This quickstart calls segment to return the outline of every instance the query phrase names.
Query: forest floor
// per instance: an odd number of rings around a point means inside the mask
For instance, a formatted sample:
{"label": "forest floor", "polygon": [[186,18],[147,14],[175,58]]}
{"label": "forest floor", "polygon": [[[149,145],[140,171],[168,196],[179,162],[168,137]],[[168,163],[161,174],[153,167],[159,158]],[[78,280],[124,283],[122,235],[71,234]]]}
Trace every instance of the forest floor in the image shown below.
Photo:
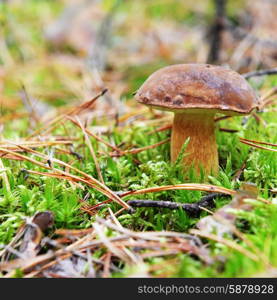
{"label": "forest floor", "polygon": [[[130,3],[114,11],[119,17],[116,22],[119,33],[111,46],[100,44],[101,50],[91,50],[99,54],[97,62],[91,58],[86,44],[103,37],[103,32],[79,32],[87,13],[79,20],[74,18],[75,29],[64,37],[63,25],[50,26],[60,15],[64,8],[60,2],[40,1],[26,1],[26,5],[1,4],[2,41],[0,47],[0,109],[0,276],[13,277],[70,277],[74,276],[103,277],[226,277],[269,276],[276,273],[277,261],[276,142],[276,75],[249,78],[249,82],[263,101],[263,108],[245,117],[238,116],[216,120],[220,170],[217,176],[210,176],[204,185],[193,171],[183,174],[179,163],[170,164],[170,135],[171,113],[150,110],[136,102],[132,95],[152,72],[165,65],[186,60],[186,55],[195,61],[193,38],[183,58],[178,47],[184,28],[170,22],[170,7],[161,11]],[[199,203],[190,215],[180,206],[175,209],[164,207],[137,207],[130,210],[131,200],[162,201],[183,204],[194,204],[210,193],[218,193],[214,199]],[[99,28],[107,26],[114,16],[109,13],[112,1],[104,1],[103,7],[99,4],[92,10]],[[148,33],[145,47],[140,46],[147,27],[161,31],[158,20],[163,15],[164,33],[172,36],[172,44],[166,45]],[[185,27],[197,24],[193,17],[188,13]],[[175,6],[175,20],[182,18]],[[105,47],[113,47],[107,56]],[[139,25],[126,29],[131,22]],[[138,11],[125,17],[127,11]],[[195,36],[192,28],[188,37]],[[105,64],[104,71],[100,72],[101,64]],[[170,47],[175,49],[174,56]],[[214,225],[218,230],[211,230]]]}

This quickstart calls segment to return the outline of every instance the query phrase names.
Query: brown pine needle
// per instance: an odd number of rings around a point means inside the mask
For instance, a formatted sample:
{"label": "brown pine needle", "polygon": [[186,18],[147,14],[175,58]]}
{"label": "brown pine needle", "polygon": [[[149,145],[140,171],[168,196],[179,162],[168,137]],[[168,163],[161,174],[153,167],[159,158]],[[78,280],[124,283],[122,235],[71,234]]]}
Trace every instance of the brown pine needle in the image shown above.
{"label": "brown pine needle", "polygon": [[260,197],[259,197],[255,200],[257,200],[266,204],[272,204],[272,202],[270,202],[270,201]]}
{"label": "brown pine needle", "polygon": [[83,125],[77,115],[76,117],[75,117],[84,135],[85,139],[86,142],[92,156],[94,161],[95,165],[99,180],[104,184],[104,180],[98,162],[96,155],[90,140],[87,133],[86,133],[85,129]]}
{"label": "brown pine needle", "polygon": [[113,253],[110,252],[106,253],[106,256],[104,262],[103,276],[101,277],[106,278],[111,277],[110,270],[111,258],[112,254]]}
{"label": "brown pine needle", "polygon": [[123,261],[130,264],[136,263],[135,262],[131,260],[129,256],[127,256],[121,248],[115,246],[104,233],[103,226],[103,225],[96,222],[95,222],[92,224],[94,229],[100,240],[107,249],[122,260]]}
{"label": "brown pine needle", "polygon": [[[27,172],[31,174],[45,176],[54,178],[67,180],[76,185],[81,189],[85,189],[81,185],[76,182],[81,181],[76,178],[75,178],[68,173],[66,173],[66,172],[55,169],[56,170],[57,170],[57,173],[42,172],[30,170],[26,170]],[[68,174],[68,176],[66,175],[64,174]],[[102,189],[101,191],[103,192]],[[97,187],[96,188],[97,190]],[[100,189],[99,190],[100,192]]]}
{"label": "brown pine needle", "polygon": [[251,116],[255,118],[255,119],[258,124],[262,124],[265,128],[267,124],[266,122],[261,116],[256,113],[257,112],[252,111]]}
{"label": "brown pine needle", "polygon": [[[72,166],[64,162],[54,158],[52,158],[51,161],[57,163],[74,171],[84,176],[87,179],[83,179],[74,175],[72,175],[61,170],[55,169],[54,169],[57,173],[58,172],[67,176],[71,176],[71,178],[75,178],[75,180],[83,182],[87,184],[96,189],[122,206],[127,209],[128,209],[132,208],[126,203],[118,196],[106,186],[91,176]],[[2,151],[6,153],[11,154],[29,161],[43,168],[50,170],[52,170],[53,168],[48,167],[47,165],[37,161],[28,157],[12,151],[6,149],[0,148],[0,151]],[[45,155],[32,149],[22,146],[17,146],[28,152],[30,152],[44,159],[48,160],[48,157]]]}
{"label": "brown pine needle", "polygon": [[219,121],[227,119],[232,118],[232,116],[227,115],[225,116],[216,117],[214,120],[214,122],[219,122]]}
{"label": "brown pine needle", "polygon": [[[109,202],[114,201],[121,205],[122,206],[126,209],[130,209],[130,206],[122,200],[119,197],[110,190],[107,188],[105,189],[98,186],[98,185],[91,182],[87,179],[74,175],[67,173],[63,171],[59,170],[61,174],[57,173],[42,172],[30,170],[27,170],[28,173],[38,175],[44,176],[57,178],[58,179],[62,179],[74,182],[80,182],[85,184],[95,189],[105,195],[109,198],[113,199],[109,201]],[[57,169],[54,170],[57,171]],[[118,197],[119,198],[119,202],[118,199]],[[108,202],[108,201],[104,201],[107,202]]]}
{"label": "brown pine needle", "polygon": [[[11,266],[13,270],[19,268],[20,268],[23,273],[28,272],[28,270],[32,269],[39,264],[40,264],[49,260],[55,256],[55,254],[50,252],[48,252],[48,253],[40,255],[28,260],[19,258],[19,259],[14,260],[12,265],[10,264],[12,263],[8,262],[1,263],[1,266],[0,266],[2,270],[10,270],[11,268]],[[12,271],[8,273],[3,277],[8,278],[13,277],[15,273],[15,271]]]}
{"label": "brown pine needle", "polygon": [[[259,108],[260,110],[262,109],[274,100],[270,99],[272,98],[272,96],[276,95],[277,91],[277,87],[276,86],[271,89],[272,90],[267,91],[263,96],[262,94],[261,100],[261,104]],[[277,100],[276,98],[275,101]]]}
{"label": "brown pine needle", "polygon": [[[85,131],[88,135],[93,137],[98,141],[104,144],[108,147],[120,153],[123,151],[117,147],[112,145],[101,138],[87,129],[86,127],[85,130]],[[80,128],[81,128],[77,121],[72,118],[73,117],[67,116],[66,118],[72,122],[74,124]]]}
{"label": "brown pine needle", "polygon": [[92,228],[82,229],[64,229],[60,228],[62,229],[56,229],[55,232],[56,235],[69,236],[80,236],[88,234],[92,232],[93,230]]}
{"label": "brown pine needle", "polygon": [[232,232],[243,241],[244,241],[246,245],[254,251],[263,261],[267,266],[269,264],[267,257],[261,252],[259,248],[257,248],[251,240],[239,230],[238,230],[236,226],[226,219],[215,213],[213,216],[214,219],[223,224],[229,227]]}
{"label": "brown pine needle", "polygon": [[119,157],[125,155],[132,154],[136,154],[146,150],[153,149],[163,144],[170,142],[170,138],[169,138],[167,139],[166,139],[154,144],[139,148],[136,148],[128,150],[121,150],[121,152],[114,152],[108,154],[112,157]]}
{"label": "brown pine needle", "polygon": [[128,154],[136,154],[146,150],[153,149],[159,146],[169,142],[170,140],[170,138],[168,138],[159,142],[158,143],[143,147],[139,148],[132,149],[130,150],[126,150],[125,153]]}
{"label": "brown pine needle", "polygon": [[234,133],[238,132],[240,130],[225,128],[219,128],[219,131],[223,132]]}
{"label": "brown pine needle", "polygon": [[243,138],[240,138],[240,140],[242,140],[257,144],[267,145],[275,147],[277,147],[277,144],[270,143],[266,142],[257,141],[255,140],[251,140]]}
{"label": "brown pine needle", "polygon": [[[266,147],[260,146],[256,144],[257,142],[253,141],[250,142],[250,141],[244,139],[240,139],[240,142],[253,147],[264,150],[275,152],[277,152],[277,149],[273,149]],[[275,144],[271,144],[269,145],[277,147],[276,146]],[[266,144],[263,142],[258,142],[260,144]],[[268,142],[267,144],[269,144]]]}
{"label": "brown pine needle", "polygon": [[35,148],[43,147],[47,147],[59,145],[72,145],[72,141],[67,140],[63,141],[21,141],[13,142],[6,140],[8,141],[0,141],[0,147],[12,150],[16,150],[18,148],[11,145],[20,145]]}
{"label": "brown pine needle", "polygon": [[75,107],[66,114],[69,115],[78,115],[82,112],[86,110],[91,108],[93,106],[97,99],[104,95],[109,90],[105,88],[106,89],[104,89],[92,99],[76,107]]}
{"label": "brown pine needle", "polygon": [[[39,135],[42,136],[43,134],[43,136],[47,135],[51,133],[57,128],[61,126],[64,122],[64,121],[62,118],[61,120],[57,120],[61,122],[57,122],[52,125],[53,126],[46,127],[44,132]],[[26,138],[29,139],[29,138],[30,137]]]}
{"label": "brown pine needle", "polygon": [[214,212],[204,207],[199,205],[199,208],[203,210],[204,211],[205,211],[210,214],[213,215],[214,213]]}
{"label": "brown pine needle", "polygon": [[109,90],[105,89],[98,94],[92,99],[78,106],[76,106],[70,109],[65,113],[58,116],[49,122],[49,123],[42,127],[37,130],[30,135],[27,139],[29,139],[39,134],[43,131],[47,129],[52,125],[58,123],[67,116],[70,115],[77,115],[91,107],[97,99],[105,94],[105,93]]}
{"label": "brown pine needle", "polygon": [[[10,158],[12,157],[16,157],[22,160],[25,160],[30,162],[43,168],[45,168],[49,170],[51,170],[51,168],[47,166],[47,165],[33,159],[18,153],[17,152],[6,149],[0,147],[0,152],[3,152],[11,155],[12,156],[8,158],[13,159],[15,158]],[[6,158],[5,156],[4,158]]]}
{"label": "brown pine needle", "polygon": [[164,186],[148,188],[134,191],[129,191],[122,194],[121,196],[124,197],[131,195],[144,194],[146,193],[157,192],[172,190],[193,190],[211,192],[216,192],[231,195],[235,195],[236,191],[222,187],[212,185],[188,183],[189,184],[181,184]]}
{"label": "brown pine needle", "polygon": [[43,131],[44,131],[48,130],[48,132],[50,127],[51,129],[51,131],[56,127],[58,122],[62,120],[65,116],[66,115],[59,115],[59,116],[53,119],[47,124],[33,132],[33,133],[26,138],[26,140],[28,140],[40,134],[41,135]]}
{"label": "brown pine needle", "polygon": [[[267,100],[266,100],[262,108],[261,109],[267,106],[269,106],[275,103],[276,101],[277,103],[277,98],[271,99],[271,98]],[[272,109],[271,111],[277,111],[273,109]]]}
{"label": "brown pine needle", "polygon": [[[236,191],[229,189],[217,186],[212,185],[200,184],[188,183],[190,184],[184,184],[172,185],[156,187],[149,188],[138,190],[132,191],[128,191],[121,194],[121,198],[131,195],[143,194],[148,193],[165,191],[170,190],[193,190],[209,192],[216,192],[231,195],[235,195]],[[102,204],[98,204],[93,207],[95,208]],[[107,200],[107,203],[112,202],[109,200]],[[121,213],[121,210],[115,214]]]}
{"label": "brown pine needle", "polygon": [[[0,117],[0,124],[3,123],[8,122],[6,121],[11,121],[11,120],[23,118],[29,115],[30,114],[23,112],[25,113],[16,113],[5,115]],[[0,104],[1,106],[1,102],[0,100]]]}
{"label": "brown pine needle", "polygon": [[102,202],[94,205],[90,207],[89,206],[87,210],[91,212],[92,211],[98,208],[99,206],[100,208],[103,204],[110,203],[110,200],[106,200]]}
{"label": "brown pine needle", "polygon": [[135,110],[130,112],[123,115],[118,118],[118,121],[121,123],[125,122],[127,120],[132,117],[136,117],[137,116],[146,114],[148,112],[148,108],[143,108],[139,110]]}
{"label": "brown pine needle", "polygon": [[161,132],[167,130],[171,130],[172,128],[172,124],[167,124],[163,126],[151,131],[146,134],[149,135],[150,135],[157,132]]}
{"label": "brown pine needle", "polygon": [[260,260],[259,256],[251,252],[240,245],[234,242],[235,241],[228,240],[214,234],[212,234],[206,233],[200,230],[192,229],[190,231],[191,235],[192,234],[200,236],[208,239],[213,240],[219,243],[226,245],[226,246],[235,250],[241,253],[251,259],[255,261],[259,262]]}

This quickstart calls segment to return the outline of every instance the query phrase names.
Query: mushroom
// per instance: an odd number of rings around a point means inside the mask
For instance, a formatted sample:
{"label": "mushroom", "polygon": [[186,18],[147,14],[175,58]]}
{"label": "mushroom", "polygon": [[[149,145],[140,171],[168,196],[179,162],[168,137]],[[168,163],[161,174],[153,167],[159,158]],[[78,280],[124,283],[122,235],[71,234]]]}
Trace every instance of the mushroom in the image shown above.
{"label": "mushroom", "polygon": [[175,162],[185,141],[190,138],[186,150],[186,154],[183,159],[184,171],[193,167],[198,175],[202,168],[206,175],[217,174],[219,166],[218,159],[218,153],[215,135],[214,115],[218,113],[232,116],[249,114],[254,108],[258,107],[258,100],[254,91],[244,78],[236,72],[224,67],[206,64],[179,64],[162,68],[151,75],[138,90],[135,97],[137,101],[150,107],[156,109],[174,112],[174,116],[171,139],[171,161]]}

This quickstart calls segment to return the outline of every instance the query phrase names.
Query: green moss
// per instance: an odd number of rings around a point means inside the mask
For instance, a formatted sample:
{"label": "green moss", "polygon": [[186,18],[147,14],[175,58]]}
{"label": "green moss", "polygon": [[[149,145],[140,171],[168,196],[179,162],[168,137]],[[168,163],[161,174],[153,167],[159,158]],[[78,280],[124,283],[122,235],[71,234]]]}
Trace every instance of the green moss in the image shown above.
{"label": "green moss", "polygon": [[[95,218],[80,210],[82,200],[88,192],[87,205],[99,204],[107,199],[101,193],[87,187],[83,190],[63,180],[29,174],[25,170],[46,171],[30,162],[10,160],[2,157],[8,178],[11,190],[7,190],[1,176],[0,183],[0,244],[6,244],[10,242],[26,216],[31,216],[38,211],[51,210],[55,218],[55,228],[89,228]],[[50,55],[52,51],[44,40],[42,31],[44,20],[56,17],[62,10],[62,6],[54,1],[28,1],[23,6],[12,5],[8,6],[1,4],[0,22],[3,26],[2,30],[11,56],[16,64],[25,67],[15,72],[11,66],[11,76],[7,77],[3,89],[3,96],[19,99],[18,94],[22,83],[28,80],[28,87],[35,88],[39,86],[42,92],[39,100],[47,102],[51,109],[76,99],[74,94],[68,90],[57,74],[59,67],[49,64],[33,67],[33,62],[41,56]],[[239,137],[277,143],[276,128],[276,112],[265,111],[258,114],[267,124],[258,123],[253,117],[236,117],[219,122],[219,126],[238,130],[237,134],[217,131],[216,136],[219,150],[220,164],[220,171],[217,177],[209,177],[210,183],[228,188],[236,189],[240,187],[242,181],[249,181],[257,185],[260,191],[260,196],[271,201],[274,195],[269,190],[276,187],[277,179],[276,153],[258,149],[252,149],[240,142]],[[127,155],[115,158],[109,155],[110,149],[91,138],[92,145],[97,155],[101,171],[106,185],[115,192],[196,181],[196,177],[191,173],[184,176],[179,166],[170,164],[170,148],[167,144],[133,155]],[[200,260],[183,253],[173,257],[159,258],[152,258],[139,268],[147,271],[151,266],[159,264],[164,265],[164,269],[152,275],[166,274],[181,277],[200,277],[249,276],[263,270],[265,266],[262,262],[254,262],[249,258],[225,246],[211,241],[207,241],[213,255],[227,257],[225,262],[207,265]],[[277,212],[276,205],[255,204],[255,209],[250,212],[238,212],[238,225],[244,233],[267,258],[273,266],[277,266]],[[134,214],[123,213],[117,218],[122,225],[133,230],[142,231],[147,230],[188,232],[200,218],[191,218],[182,210],[175,210],[152,208],[138,208]],[[157,143],[169,137],[169,131],[149,134],[156,127],[134,123],[120,127],[114,125],[114,120],[96,118],[87,126],[109,126],[109,133],[101,136],[107,142],[118,145],[122,143],[124,149],[146,146]],[[58,136],[68,136],[69,132],[74,138],[73,149],[81,155],[82,159],[55,151],[54,156],[98,179],[95,165],[88,148],[84,143],[83,135],[79,129],[67,122],[66,127],[58,126],[51,134]],[[126,1],[119,9],[127,11],[130,7],[138,5],[145,9],[147,18],[173,18],[179,21],[193,22],[194,16],[187,10],[183,10],[183,2],[173,1],[145,1],[135,5],[133,1]],[[124,74],[123,79],[128,85],[128,90],[123,97],[126,104],[135,105],[131,95],[152,72],[170,63],[159,58],[153,62],[136,66],[130,66],[118,71]],[[195,203],[205,194],[197,191],[175,190],[127,197],[127,199],[165,200],[181,203]],[[30,123],[27,116],[3,123],[2,138],[9,140],[25,139],[30,133]],[[256,90],[273,88],[277,83],[277,76],[268,76],[258,82],[250,80]],[[28,48],[22,46],[21,37],[14,34],[12,28],[17,24],[21,24],[20,32],[27,37]],[[122,272],[113,274],[116,278],[128,276],[137,271],[130,267],[121,264]],[[12,113],[25,111],[20,101],[15,109],[5,108],[1,109],[1,117]],[[111,203],[98,211],[99,216],[104,217],[109,206],[113,211],[119,210],[119,204]],[[231,179],[245,161],[246,165],[241,177],[235,182]],[[64,91],[61,96],[53,98],[43,95],[43,91]],[[216,210],[229,202],[226,198],[218,198],[216,205]],[[69,73],[64,69],[65,75],[78,81],[78,75]],[[50,149],[39,147],[38,151],[48,154]],[[94,257],[101,257],[101,250],[94,252]],[[106,1],[106,9],[113,5],[112,1]],[[242,220],[246,220],[249,224],[244,229]],[[146,114],[146,120],[154,117],[150,114]],[[19,270],[15,276],[22,277]],[[208,213],[202,212],[201,218]],[[37,127],[45,125],[41,123]]]}

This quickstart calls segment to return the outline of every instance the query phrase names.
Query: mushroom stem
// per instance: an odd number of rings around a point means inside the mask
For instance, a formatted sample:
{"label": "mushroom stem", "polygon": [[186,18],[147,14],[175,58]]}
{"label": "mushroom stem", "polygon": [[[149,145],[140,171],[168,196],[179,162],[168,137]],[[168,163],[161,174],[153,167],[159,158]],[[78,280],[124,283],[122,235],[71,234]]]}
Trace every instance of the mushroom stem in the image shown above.
{"label": "mushroom stem", "polygon": [[215,136],[214,117],[214,113],[182,112],[184,113],[175,113],[173,124],[171,140],[171,161],[175,162],[181,150],[184,143],[189,136],[190,139],[188,145],[185,151],[185,155],[183,161],[184,171],[188,171],[190,167],[194,167],[195,171],[199,176],[202,167],[206,175],[217,174],[218,170],[218,154]]}

